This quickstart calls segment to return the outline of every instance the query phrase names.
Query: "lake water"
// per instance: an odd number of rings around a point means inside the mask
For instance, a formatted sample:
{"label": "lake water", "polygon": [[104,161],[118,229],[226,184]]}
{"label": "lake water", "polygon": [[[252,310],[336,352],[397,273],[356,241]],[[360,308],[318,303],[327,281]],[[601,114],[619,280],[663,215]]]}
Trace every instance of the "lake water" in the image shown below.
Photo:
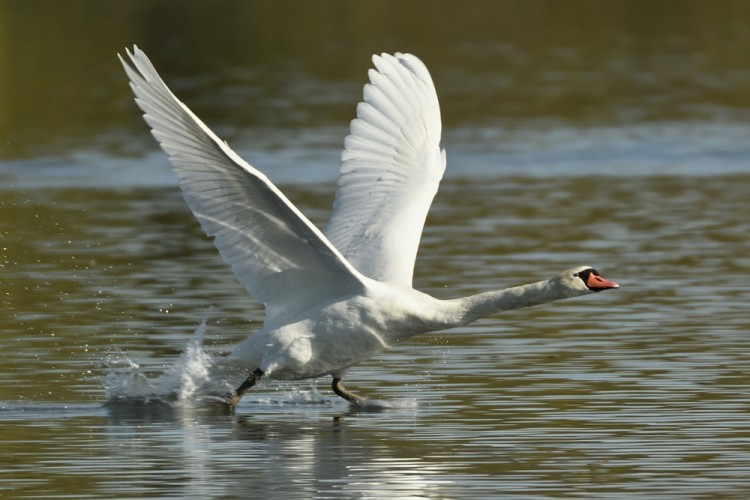
{"label": "lake water", "polygon": [[[0,152],[0,392],[0,498],[746,498],[750,490],[750,146],[750,73],[746,68],[745,3],[725,3],[714,13],[699,3],[668,16],[659,8],[645,25],[612,20],[635,19],[640,2],[610,2],[615,14],[599,12],[595,2],[563,21],[553,1],[536,10],[501,1],[515,19],[496,18],[508,34],[499,35],[473,11],[477,33],[449,26],[447,19],[462,14],[448,3],[436,2],[435,21],[418,36],[405,27],[391,27],[385,39],[365,28],[383,12],[343,12],[362,36],[321,29],[331,13],[304,10],[284,32],[289,44],[234,53],[223,51],[232,39],[217,26],[193,66],[177,55],[196,48],[188,33],[205,12],[189,9],[175,20],[172,35],[140,32],[135,20],[116,31],[114,18],[155,19],[160,12],[89,12],[92,28],[73,39],[83,61],[98,61],[96,67],[54,58],[55,37],[19,45],[37,58],[10,55],[0,62],[31,78],[41,55],[60,71],[44,86],[1,76],[0,87],[18,91],[16,102],[4,95],[3,148]],[[263,382],[229,415],[187,403],[107,401],[110,396],[134,394],[166,376],[189,377],[201,353],[225,353],[262,323],[263,311],[235,280],[186,207],[168,167],[139,119],[113,54],[132,41],[142,44],[178,91],[256,166],[268,173],[313,222],[324,224],[333,199],[338,152],[368,67],[367,54],[400,43],[423,56],[433,71],[444,109],[448,173],[429,215],[416,268],[415,287],[443,299],[535,281],[581,263],[595,266],[622,289],[494,316],[464,328],[420,336],[351,370],[346,387],[392,404],[386,412],[355,412],[331,392],[328,379],[295,383]],[[19,36],[32,17],[64,33],[52,2],[40,2],[28,12],[0,3]],[[268,26],[254,20],[260,42],[273,39],[280,14],[267,6]],[[196,332],[203,335],[203,350],[195,350]],[[587,33],[589,15],[602,21]]]}

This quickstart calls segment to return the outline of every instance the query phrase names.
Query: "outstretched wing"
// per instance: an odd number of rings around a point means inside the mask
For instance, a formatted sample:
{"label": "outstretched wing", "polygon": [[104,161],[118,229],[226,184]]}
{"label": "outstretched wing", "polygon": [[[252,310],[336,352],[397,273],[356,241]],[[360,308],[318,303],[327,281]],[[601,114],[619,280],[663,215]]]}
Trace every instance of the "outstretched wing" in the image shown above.
{"label": "outstretched wing", "polygon": [[370,84],[364,87],[364,101],[357,106],[357,118],[351,122],[351,132],[345,141],[339,182],[332,216],[324,233],[347,260],[363,274],[376,280],[411,286],[415,260],[424,223],[445,168],[445,152],[440,150],[441,122],[439,105],[433,82],[427,69],[414,55],[397,53],[372,56],[376,68],[369,71]]}
{"label": "outstretched wing", "polygon": [[315,226],[260,172],[244,161],[222,141],[169,90],[143,51],[134,46],[133,53],[127,52],[134,67],[120,59],[130,79],[136,99],[153,134],[169,157],[179,181],[185,200],[207,234],[214,237],[214,243],[239,280],[253,297],[267,305],[267,321],[282,312],[288,314],[361,290],[363,285],[361,276]]}

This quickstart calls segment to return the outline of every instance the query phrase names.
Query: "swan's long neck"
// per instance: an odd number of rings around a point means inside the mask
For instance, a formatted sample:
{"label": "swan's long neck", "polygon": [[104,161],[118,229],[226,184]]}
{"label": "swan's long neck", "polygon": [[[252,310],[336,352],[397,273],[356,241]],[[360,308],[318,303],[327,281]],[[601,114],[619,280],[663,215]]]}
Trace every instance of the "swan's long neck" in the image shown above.
{"label": "swan's long neck", "polygon": [[452,318],[445,318],[455,326],[464,325],[484,317],[503,311],[517,309],[536,305],[560,299],[566,298],[571,296],[553,279],[538,282],[497,291],[486,292],[459,299],[447,301],[450,305],[448,309]]}

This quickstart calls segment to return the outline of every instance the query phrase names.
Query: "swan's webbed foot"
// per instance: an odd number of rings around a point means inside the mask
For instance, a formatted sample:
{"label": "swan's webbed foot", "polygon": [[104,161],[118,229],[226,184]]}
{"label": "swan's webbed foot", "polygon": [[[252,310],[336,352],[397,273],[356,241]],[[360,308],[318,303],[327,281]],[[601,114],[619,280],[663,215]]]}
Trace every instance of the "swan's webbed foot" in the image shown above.
{"label": "swan's webbed foot", "polygon": [[332,383],[332,389],[337,395],[351,403],[353,405],[360,408],[365,407],[366,399],[349,391],[342,385],[342,378],[334,377]]}
{"label": "swan's webbed foot", "polygon": [[224,396],[223,400],[228,406],[232,408],[236,406],[244,395],[247,392],[259,381],[263,374],[263,370],[257,369],[252,372],[242,384],[233,391],[230,392]]}

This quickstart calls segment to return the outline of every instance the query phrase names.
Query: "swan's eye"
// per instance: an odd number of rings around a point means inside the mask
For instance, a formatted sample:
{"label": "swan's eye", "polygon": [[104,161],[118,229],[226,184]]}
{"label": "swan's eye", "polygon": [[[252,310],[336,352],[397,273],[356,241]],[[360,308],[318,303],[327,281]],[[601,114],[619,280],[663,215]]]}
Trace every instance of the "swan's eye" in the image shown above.
{"label": "swan's eye", "polygon": [[599,272],[593,268],[589,268],[582,271],[575,273],[574,276],[579,277],[588,287],[588,282],[590,275],[599,276]]}

